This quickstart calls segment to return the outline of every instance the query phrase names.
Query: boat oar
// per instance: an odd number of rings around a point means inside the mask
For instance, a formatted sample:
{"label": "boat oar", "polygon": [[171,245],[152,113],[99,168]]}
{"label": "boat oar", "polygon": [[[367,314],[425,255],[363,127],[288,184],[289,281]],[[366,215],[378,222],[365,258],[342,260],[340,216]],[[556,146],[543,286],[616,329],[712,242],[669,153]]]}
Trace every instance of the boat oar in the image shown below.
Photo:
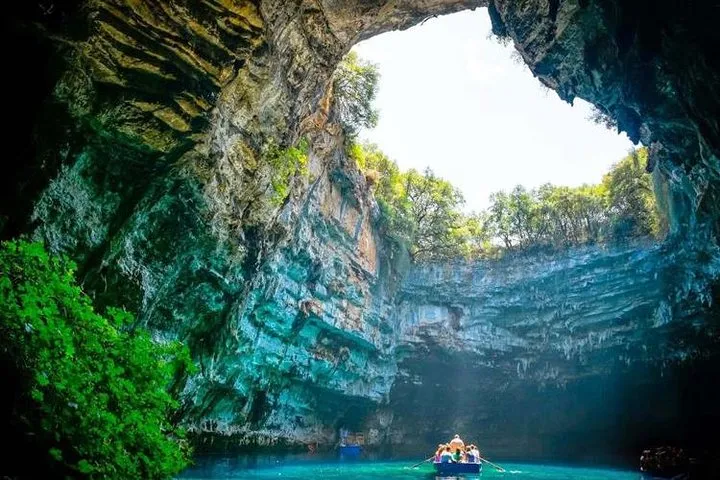
{"label": "boat oar", "polygon": [[411,468],[415,468],[421,465],[422,464],[434,459],[434,456],[432,456],[427,459],[423,460],[423,461],[416,464],[411,467]]}
{"label": "boat oar", "polygon": [[478,459],[487,463],[495,468],[499,471],[501,472],[505,472],[506,470],[502,467],[491,462],[484,458],[479,456]]}

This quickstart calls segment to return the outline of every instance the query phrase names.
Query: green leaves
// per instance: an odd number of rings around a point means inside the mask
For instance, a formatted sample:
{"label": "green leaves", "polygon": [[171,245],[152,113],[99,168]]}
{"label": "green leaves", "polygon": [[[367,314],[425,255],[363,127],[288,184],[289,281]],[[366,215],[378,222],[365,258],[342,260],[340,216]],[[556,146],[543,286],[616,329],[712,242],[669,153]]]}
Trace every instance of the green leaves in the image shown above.
{"label": "green leaves", "polygon": [[0,350],[10,378],[17,380],[8,385],[14,402],[11,418],[39,452],[48,452],[48,460],[55,471],[96,478],[168,478],[187,464],[187,450],[177,442],[182,439],[182,432],[169,423],[168,416],[177,403],[166,390],[178,370],[190,364],[187,349],[176,343],[160,345],[154,343],[146,331],[125,329],[134,321],[132,315],[120,309],[109,308],[106,317],[94,311],[88,298],[74,282],[74,265],[65,258],[50,257],[40,243],[4,242],[0,248]]}
{"label": "green leaves", "polygon": [[667,219],[662,217],[656,203],[652,180],[645,170],[648,160],[648,148],[641,148],[634,151],[614,166],[604,178],[602,184],[607,193],[608,203],[612,218],[613,234],[618,237],[637,236],[661,236],[667,231]]}
{"label": "green leaves", "polygon": [[362,128],[371,128],[377,125],[378,117],[378,112],[372,104],[377,94],[377,88],[379,77],[377,66],[360,59],[355,52],[349,52],[338,66],[333,76],[333,106],[334,112],[344,131],[347,136],[354,138]]}
{"label": "green leaves", "polygon": [[428,168],[422,173],[412,169],[404,174],[406,212],[412,226],[412,243],[410,249],[410,254],[414,260],[431,260],[457,257],[462,256],[466,239],[462,234],[465,219],[459,210],[465,201],[460,191],[447,181],[437,176]]}
{"label": "green leaves", "polygon": [[497,192],[491,195],[490,218],[492,231],[506,248],[524,249],[540,245],[558,247],[615,241],[638,237],[659,236],[663,234],[666,223],[657,209],[651,179],[644,171],[647,160],[647,149],[642,148],[632,152],[612,168],[600,184],[575,187],[554,186],[547,183],[536,190],[529,191],[518,185],[511,193]]}
{"label": "green leaves", "polygon": [[55,460],[59,462],[62,461],[62,452],[60,449],[56,448],[51,448],[49,451],[50,456]]}
{"label": "green leaves", "polygon": [[569,187],[547,184],[531,191],[519,185],[509,192],[496,192],[490,195],[490,207],[484,212],[468,215],[460,212],[464,202],[460,192],[448,182],[434,175],[431,170],[400,172],[396,163],[381,152],[377,146],[352,142],[347,146],[347,153],[363,174],[380,207],[381,226],[387,236],[409,252],[413,259],[418,261],[453,258],[495,257],[504,251],[541,247],[562,248],[574,245],[620,241],[638,237],[659,237],[667,231],[667,221],[657,207],[651,178],[645,173],[648,149],[635,150],[613,167],[600,184]]}
{"label": "green leaves", "polygon": [[422,173],[415,170],[401,173],[396,163],[387,157],[374,145],[351,143],[347,150],[348,155],[354,160],[372,188],[380,208],[382,225],[386,235],[408,250],[414,260],[425,260],[463,256],[468,252],[466,220],[459,210],[464,201],[460,191],[447,181],[438,177],[428,168]]}
{"label": "green leaves", "polygon": [[93,472],[95,470],[87,460],[81,460],[77,465],[77,470],[81,473],[85,474],[89,474]]}
{"label": "green leaves", "polygon": [[284,149],[279,148],[275,143],[269,143],[266,147],[263,157],[270,168],[271,174],[270,180],[273,191],[271,203],[276,206],[281,206],[289,194],[290,190],[290,182],[296,175],[307,176],[308,153],[309,147],[307,140],[303,138],[297,145]]}

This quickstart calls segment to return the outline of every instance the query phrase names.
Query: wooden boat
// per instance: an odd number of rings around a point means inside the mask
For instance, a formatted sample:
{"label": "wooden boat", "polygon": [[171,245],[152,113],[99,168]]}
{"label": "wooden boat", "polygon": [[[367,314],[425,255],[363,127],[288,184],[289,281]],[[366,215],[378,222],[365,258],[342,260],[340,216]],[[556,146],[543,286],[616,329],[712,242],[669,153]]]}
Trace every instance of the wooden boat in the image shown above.
{"label": "wooden boat", "polygon": [[438,475],[447,475],[470,474],[479,474],[482,469],[482,463],[446,463],[434,462],[435,469]]}

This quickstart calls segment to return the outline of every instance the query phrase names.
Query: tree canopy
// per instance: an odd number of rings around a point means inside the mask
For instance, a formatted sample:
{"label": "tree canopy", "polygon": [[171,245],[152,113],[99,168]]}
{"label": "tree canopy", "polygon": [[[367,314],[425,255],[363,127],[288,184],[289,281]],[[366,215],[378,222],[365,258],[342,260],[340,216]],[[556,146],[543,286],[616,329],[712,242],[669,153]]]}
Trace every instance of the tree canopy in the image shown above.
{"label": "tree canopy", "polygon": [[602,185],[606,192],[610,209],[609,213],[613,220],[614,236],[633,236],[662,235],[667,229],[667,220],[659,213],[651,177],[645,173],[648,160],[648,151],[645,147],[634,151],[614,166],[608,174],[603,178]]}
{"label": "tree canopy", "polygon": [[378,112],[373,105],[377,92],[379,73],[376,65],[360,59],[356,53],[351,51],[343,59],[336,69],[333,79],[333,106],[336,115],[347,136],[353,137],[357,135],[362,128],[371,128],[377,125],[378,117]]}
{"label": "tree canopy", "polygon": [[642,148],[633,151],[612,167],[599,184],[571,187],[546,184],[531,190],[519,185],[509,192],[499,191],[491,194],[488,210],[467,215],[461,211],[465,201],[458,189],[428,169],[423,172],[412,170],[401,172],[397,165],[373,145],[352,143],[347,151],[365,175],[380,206],[382,223],[388,236],[404,244],[415,261],[458,257],[471,258],[496,256],[503,251],[515,251],[538,247],[561,248],[577,245],[616,242],[639,237],[659,237],[665,233],[666,223],[656,205],[650,176],[646,174],[647,150]]}
{"label": "tree canopy", "polygon": [[443,258],[457,256],[465,246],[461,231],[465,229],[465,220],[460,212],[464,200],[459,190],[445,180],[436,176],[428,167],[423,173],[413,169],[402,173],[396,163],[390,159],[375,146],[353,143],[348,152],[369,181],[381,211],[381,219],[386,235],[407,247],[413,259]]}

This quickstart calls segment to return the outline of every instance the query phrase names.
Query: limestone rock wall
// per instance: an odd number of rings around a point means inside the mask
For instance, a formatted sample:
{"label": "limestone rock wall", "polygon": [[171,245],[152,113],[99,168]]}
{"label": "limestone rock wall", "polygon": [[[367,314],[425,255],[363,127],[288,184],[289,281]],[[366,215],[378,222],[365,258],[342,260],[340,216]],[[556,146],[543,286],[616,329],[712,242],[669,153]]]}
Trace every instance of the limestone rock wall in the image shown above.
{"label": "limestone rock wall", "polygon": [[[458,430],[492,448],[496,455],[577,457],[629,452],[657,439],[703,443],[709,436],[702,431],[717,421],[713,406],[718,394],[700,378],[717,366],[719,316],[717,310],[697,302],[677,302],[677,286],[684,281],[681,271],[698,269],[691,259],[673,254],[668,245],[636,245],[588,247],[557,254],[539,254],[471,264],[438,264],[412,268],[402,287],[397,314],[401,339],[398,345],[398,373],[390,399],[390,410],[395,412],[393,424],[383,432],[387,440],[409,450],[432,447],[437,438],[449,438]],[[687,394],[693,390],[695,401],[690,414]]]}
{"label": "limestone rock wall", "polygon": [[[575,0],[278,1],[274,0],[69,0],[58,2],[13,2],[3,20],[2,44],[26,46],[8,49],[8,63],[16,68],[3,79],[12,120],[7,127],[7,161],[1,177],[0,224],[4,238],[26,232],[78,260],[82,284],[100,306],[116,303],[129,309],[160,338],[179,338],[188,343],[200,369],[184,386],[181,417],[207,449],[274,443],[331,442],[338,423],[368,429],[370,442],[398,442],[419,426],[430,437],[449,424],[448,417],[417,416],[435,372],[461,360],[494,381],[487,401],[468,425],[489,420],[489,407],[507,405],[503,419],[511,419],[511,398],[537,399],[538,388],[553,388],[557,406],[579,399],[585,378],[595,391],[622,374],[622,365],[652,368],[680,360],[709,359],[714,347],[717,291],[718,177],[717,10],[707,2],[634,2]],[[556,260],[539,257],[495,265],[409,267],[406,258],[388,245],[374,226],[375,208],[364,184],[343,154],[343,139],[330,108],[329,76],[342,56],[356,41],[392,29],[409,27],[429,17],[486,5],[497,33],[511,38],[534,74],[568,101],[578,96],[594,102],[634,138],[652,147],[652,166],[665,183],[674,234],[665,247],[581,251]],[[269,145],[290,146],[303,136],[310,140],[309,174],[292,177],[285,201],[273,202],[273,171],[264,155]],[[549,427],[541,419],[512,427],[508,440],[533,439],[528,432]],[[561,435],[590,413],[568,408],[554,434]],[[479,383],[465,385],[464,395],[479,391]]]}

